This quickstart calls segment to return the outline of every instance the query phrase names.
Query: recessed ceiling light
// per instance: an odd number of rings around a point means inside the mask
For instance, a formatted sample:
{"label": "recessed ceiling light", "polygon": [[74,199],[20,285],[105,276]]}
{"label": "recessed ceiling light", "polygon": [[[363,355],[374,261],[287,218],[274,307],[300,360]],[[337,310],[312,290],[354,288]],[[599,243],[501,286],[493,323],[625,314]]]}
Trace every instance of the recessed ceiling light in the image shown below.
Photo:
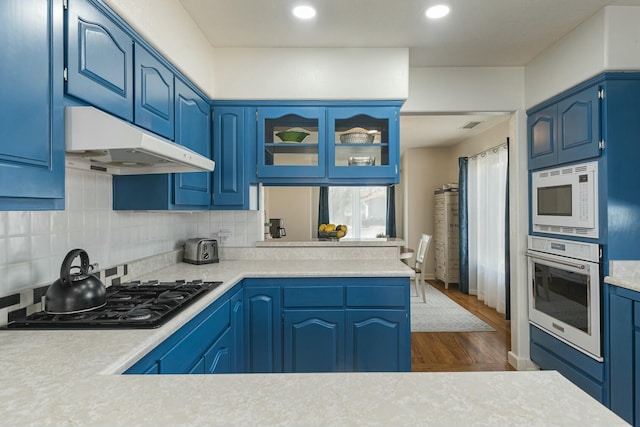
{"label": "recessed ceiling light", "polygon": [[448,15],[450,9],[448,6],[444,5],[436,5],[427,9],[425,13],[426,16],[431,19],[438,19]]}
{"label": "recessed ceiling light", "polygon": [[316,14],[316,10],[312,7],[307,5],[302,5],[294,8],[293,11],[294,16],[295,16],[300,19],[309,19],[313,18]]}

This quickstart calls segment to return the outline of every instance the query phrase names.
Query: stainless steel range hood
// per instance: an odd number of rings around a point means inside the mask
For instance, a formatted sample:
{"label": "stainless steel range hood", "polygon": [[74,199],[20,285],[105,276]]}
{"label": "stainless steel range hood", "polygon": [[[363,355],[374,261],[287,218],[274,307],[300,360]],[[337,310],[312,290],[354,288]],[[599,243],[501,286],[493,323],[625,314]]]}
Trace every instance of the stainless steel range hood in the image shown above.
{"label": "stainless steel range hood", "polygon": [[67,166],[92,169],[120,175],[148,174],[178,172],[192,172],[213,171],[215,165],[213,161],[195,152],[161,137],[101,111],[93,107],[65,107],[66,123],[66,140]]}

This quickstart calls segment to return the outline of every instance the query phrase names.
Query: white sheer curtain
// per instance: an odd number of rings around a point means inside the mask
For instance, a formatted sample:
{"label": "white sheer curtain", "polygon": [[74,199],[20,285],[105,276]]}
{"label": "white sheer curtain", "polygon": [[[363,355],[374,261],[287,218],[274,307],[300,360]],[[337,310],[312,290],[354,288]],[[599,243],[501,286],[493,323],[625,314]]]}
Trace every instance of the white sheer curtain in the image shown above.
{"label": "white sheer curtain", "polygon": [[468,224],[469,256],[469,293],[477,295],[479,300],[501,313],[505,313],[506,309],[505,292],[505,220],[508,150],[503,146],[469,159],[468,166]]}

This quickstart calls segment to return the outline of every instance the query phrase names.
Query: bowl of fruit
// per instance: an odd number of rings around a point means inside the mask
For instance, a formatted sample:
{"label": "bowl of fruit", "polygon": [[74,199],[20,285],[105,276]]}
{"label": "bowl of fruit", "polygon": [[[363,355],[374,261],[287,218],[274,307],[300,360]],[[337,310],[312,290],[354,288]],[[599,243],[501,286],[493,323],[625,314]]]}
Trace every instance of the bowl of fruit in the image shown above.
{"label": "bowl of fruit", "polygon": [[321,240],[338,240],[346,235],[348,229],[346,225],[324,224],[320,224],[318,231],[318,238]]}

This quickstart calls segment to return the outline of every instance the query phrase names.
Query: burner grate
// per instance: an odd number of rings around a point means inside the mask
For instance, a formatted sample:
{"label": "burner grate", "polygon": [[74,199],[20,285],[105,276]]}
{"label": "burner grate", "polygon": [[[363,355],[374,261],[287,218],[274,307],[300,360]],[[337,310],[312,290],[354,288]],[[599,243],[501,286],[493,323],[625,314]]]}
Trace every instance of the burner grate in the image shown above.
{"label": "burner grate", "polygon": [[107,304],[100,308],[82,313],[68,314],[49,314],[43,311],[32,314],[22,319],[18,319],[6,326],[9,328],[36,329],[78,329],[101,328],[109,329],[130,328],[154,328],[162,325],[194,301],[213,289],[222,284],[222,282],[205,282],[201,280],[188,281],[180,280],[172,282],[163,282],[156,280],[142,282],[138,280],[112,286],[107,288]]}

